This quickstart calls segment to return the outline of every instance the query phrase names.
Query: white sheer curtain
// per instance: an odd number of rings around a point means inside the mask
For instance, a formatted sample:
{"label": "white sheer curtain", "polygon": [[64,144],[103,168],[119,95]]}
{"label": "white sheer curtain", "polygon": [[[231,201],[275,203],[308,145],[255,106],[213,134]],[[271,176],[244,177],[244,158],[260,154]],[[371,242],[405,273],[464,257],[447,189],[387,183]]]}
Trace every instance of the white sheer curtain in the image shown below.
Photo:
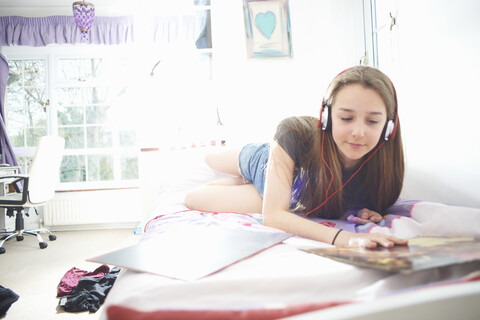
{"label": "white sheer curtain", "polygon": [[204,10],[192,10],[192,5],[189,1],[189,6],[153,17],[151,21],[150,30],[147,34],[145,49],[142,55],[149,64],[145,67],[148,72],[145,81],[145,85],[138,89],[142,94],[135,96],[142,96],[145,117],[142,117],[141,135],[145,146],[150,147],[160,146],[170,148],[178,148],[213,144],[212,140],[219,140],[216,133],[216,106],[213,101],[211,89],[211,53],[209,49],[202,50],[208,42],[206,33],[208,13]]}

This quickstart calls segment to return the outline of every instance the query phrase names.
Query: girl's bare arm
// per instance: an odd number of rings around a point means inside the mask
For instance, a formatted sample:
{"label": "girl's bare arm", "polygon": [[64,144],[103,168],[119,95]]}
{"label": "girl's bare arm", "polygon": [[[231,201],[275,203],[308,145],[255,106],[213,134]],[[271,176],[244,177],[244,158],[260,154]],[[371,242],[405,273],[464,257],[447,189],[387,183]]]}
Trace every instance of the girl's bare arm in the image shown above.
{"label": "girl's bare arm", "polygon": [[[275,228],[307,238],[331,244],[333,240],[339,231],[339,229],[327,227],[289,212],[293,173],[294,169],[294,162],[281,146],[275,142],[271,145],[269,161],[267,169],[265,189],[262,213],[263,211],[264,224]],[[379,234],[358,234],[349,232],[344,230],[335,238],[335,245],[340,246],[345,246],[350,245],[371,248],[381,245],[386,247],[390,247],[396,244],[407,244],[405,240]]]}

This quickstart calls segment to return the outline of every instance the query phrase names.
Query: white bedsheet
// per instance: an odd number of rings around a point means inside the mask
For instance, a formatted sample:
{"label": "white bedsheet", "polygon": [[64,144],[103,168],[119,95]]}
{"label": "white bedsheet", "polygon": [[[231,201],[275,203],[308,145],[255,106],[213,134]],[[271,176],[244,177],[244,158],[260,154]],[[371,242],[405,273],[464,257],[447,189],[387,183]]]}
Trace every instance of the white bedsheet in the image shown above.
{"label": "white bedsheet", "polygon": [[[363,268],[345,264],[298,250],[300,248],[328,247],[329,245],[297,237],[293,237],[278,245],[205,278],[194,281],[182,281],[151,274],[123,270],[109,294],[102,310],[101,319],[107,319],[106,311],[110,305],[118,305],[137,310],[146,311],[181,309],[196,310],[237,309],[272,309],[301,304],[327,302],[369,301],[394,294],[398,292],[438,282],[457,281],[478,275],[480,268],[480,262],[473,262],[460,265],[422,271],[411,274],[399,274]],[[422,202],[415,205],[411,211],[411,216],[398,217],[389,226],[365,225],[369,232],[380,232],[408,238],[418,236],[473,236],[480,237],[480,209],[455,207],[434,203]],[[151,217],[186,210],[183,201],[186,192],[199,184],[219,176],[206,168],[197,166],[186,171],[186,181],[177,181],[161,189],[156,210]]]}

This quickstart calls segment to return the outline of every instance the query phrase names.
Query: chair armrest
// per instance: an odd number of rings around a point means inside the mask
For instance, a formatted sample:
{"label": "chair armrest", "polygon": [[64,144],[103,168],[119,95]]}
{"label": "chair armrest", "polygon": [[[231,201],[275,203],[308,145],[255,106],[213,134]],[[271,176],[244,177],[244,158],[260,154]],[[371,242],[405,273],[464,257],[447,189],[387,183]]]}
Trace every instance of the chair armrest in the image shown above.
{"label": "chair armrest", "polygon": [[[22,199],[20,203],[18,201],[14,200],[8,201],[10,200],[7,200],[3,201],[7,204],[25,204],[28,198],[28,192],[29,176],[24,174],[8,174],[6,175],[1,175],[0,178],[0,183],[4,183],[8,184],[13,185],[16,192],[14,193],[18,193],[22,194]],[[19,182],[22,181],[23,183],[23,187],[21,191],[17,184]]]}
{"label": "chair armrest", "polygon": [[0,180],[5,179],[9,179],[14,178],[23,179],[28,178],[28,175],[24,174],[4,174],[0,175]]}
{"label": "chair armrest", "polygon": [[[29,179],[29,176],[24,174],[8,174],[6,175],[1,175],[0,178],[0,183],[13,184],[15,184],[20,181],[24,181]],[[18,189],[17,192],[20,192]]]}

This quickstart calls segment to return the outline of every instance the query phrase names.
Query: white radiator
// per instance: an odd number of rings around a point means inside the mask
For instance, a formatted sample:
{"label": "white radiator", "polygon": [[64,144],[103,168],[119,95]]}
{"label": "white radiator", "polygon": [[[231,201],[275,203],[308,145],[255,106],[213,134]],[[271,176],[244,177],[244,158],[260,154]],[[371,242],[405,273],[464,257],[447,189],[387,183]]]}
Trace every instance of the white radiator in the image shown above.
{"label": "white radiator", "polygon": [[111,226],[131,222],[137,222],[142,220],[141,209],[140,193],[139,189],[122,189],[118,190],[86,191],[74,192],[56,193],[55,198],[46,204],[43,211],[44,225],[49,226],[95,225],[102,224],[106,224]]}

